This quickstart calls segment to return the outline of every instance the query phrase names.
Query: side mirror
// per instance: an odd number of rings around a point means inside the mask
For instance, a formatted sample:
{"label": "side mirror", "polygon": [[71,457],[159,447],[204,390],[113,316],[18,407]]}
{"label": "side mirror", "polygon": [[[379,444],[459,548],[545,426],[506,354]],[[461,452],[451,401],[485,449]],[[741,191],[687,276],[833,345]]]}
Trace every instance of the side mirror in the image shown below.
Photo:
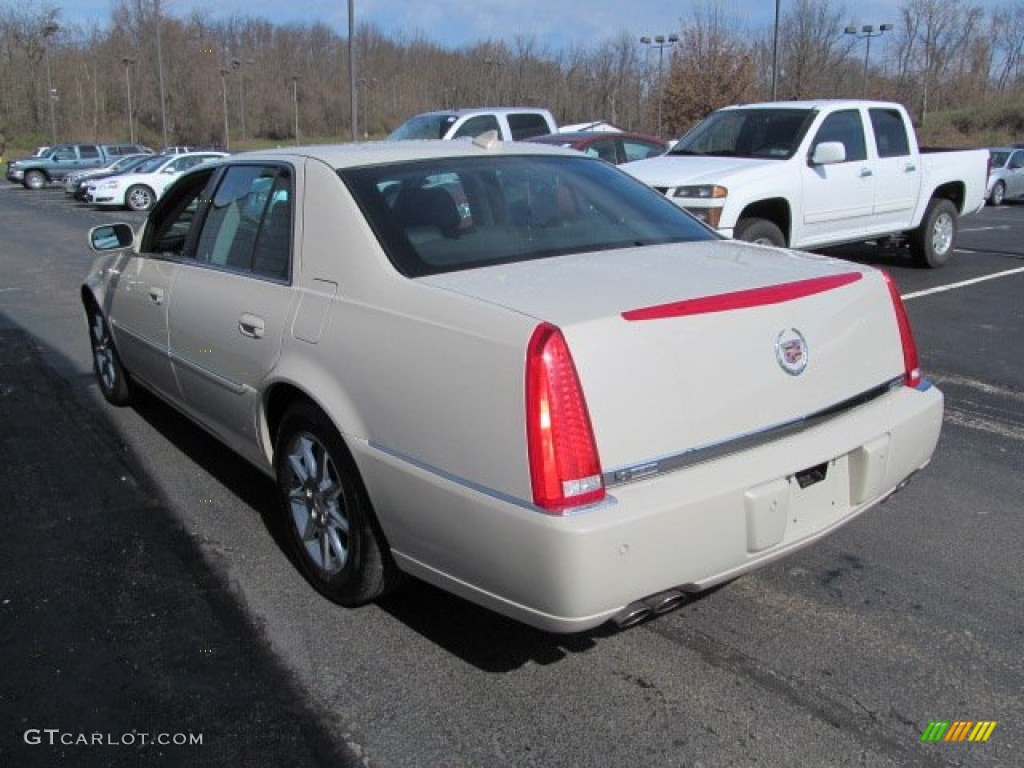
{"label": "side mirror", "polygon": [[814,149],[811,158],[811,165],[826,165],[842,163],[846,161],[845,145],[841,142],[835,142],[829,141],[818,144]]}
{"label": "side mirror", "polygon": [[101,225],[91,228],[89,232],[89,244],[91,249],[98,252],[103,252],[131,247],[134,241],[134,233],[130,225],[123,223],[114,223],[116,224]]}

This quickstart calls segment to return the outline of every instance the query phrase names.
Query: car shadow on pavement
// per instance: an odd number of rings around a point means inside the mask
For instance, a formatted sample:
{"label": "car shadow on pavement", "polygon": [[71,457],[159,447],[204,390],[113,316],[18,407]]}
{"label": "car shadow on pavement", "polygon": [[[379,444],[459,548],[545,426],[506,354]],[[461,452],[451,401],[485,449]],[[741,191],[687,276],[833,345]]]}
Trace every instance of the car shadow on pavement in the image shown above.
{"label": "car shadow on pavement", "polygon": [[244,610],[221,569],[210,563],[200,544],[178,520],[154,482],[129,455],[115,425],[76,382],[63,379],[54,369],[75,369],[0,314],[0,509],[4,509],[4,543],[0,566],[0,718],[0,765],[36,766],[243,765],[362,765],[361,761],[327,723],[327,715],[314,708]]}

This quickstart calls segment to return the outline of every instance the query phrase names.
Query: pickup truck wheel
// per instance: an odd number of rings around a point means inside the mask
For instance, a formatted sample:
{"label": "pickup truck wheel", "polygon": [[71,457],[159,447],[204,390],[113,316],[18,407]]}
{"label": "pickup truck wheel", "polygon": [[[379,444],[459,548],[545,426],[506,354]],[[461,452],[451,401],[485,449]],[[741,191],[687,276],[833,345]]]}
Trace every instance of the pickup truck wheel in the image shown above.
{"label": "pickup truck wheel", "polygon": [[756,218],[740,219],[737,225],[735,239],[753,243],[778,247],[786,247],[785,236],[779,227],[770,221]]}
{"label": "pickup truck wheel", "polygon": [[141,212],[148,211],[153,205],[155,201],[155,196],[152,190],[143,185],[136,185],[129,188],[125,195],[126,206],[131,210]]}
{"label": "pickup truck wheel", "polygon": [[400,574],[390,557],[356,466],[335,427],[324,413],[310,403],[298,402],[285,413],[278,433],[274,462],[285,527],[302,571],[313,586],[330,599],[344,606],[357,606],[374,600],[396,585]]}
{"label": "pickup truck wheel", "polygon": [[953,255],[958,227],[958,211],[950,200],[936,198],[930,202],[920,225],[911,235],[910,244],[912,255],[919,266],[931,268],[941,267],[949,261]]}
{"label": "pickup truck wheel", "polygon": [[39,190],[45,187],[47,180],[45,175],[43,172],[36,170],[30,170],[24,175],[23,184],[26,189],[35,190]]}
{"label": "pickup truck wheel", "polygon": [[989,203],[993,206],[999,206],[1003,204],[1005,197],[1005,187],[1004,182],[1000,181],[995,184],[989,197]]}

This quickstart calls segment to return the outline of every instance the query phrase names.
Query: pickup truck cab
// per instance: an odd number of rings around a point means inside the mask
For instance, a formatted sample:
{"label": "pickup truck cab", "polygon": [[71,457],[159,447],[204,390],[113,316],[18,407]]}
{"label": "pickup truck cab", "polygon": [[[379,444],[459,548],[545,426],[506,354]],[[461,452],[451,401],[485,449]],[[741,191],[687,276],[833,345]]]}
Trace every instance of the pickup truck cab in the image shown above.
{"label": "pickup truck cab", "polygon": [[61,144],[48,148],[41,155],[9,161],[6,170],[6,178],[13,183],[19,183],[28,189],[41,189],[52,183],[62,182],[68,174],[84,170],[98,168],[123,155],[146,153],[151,154],[153,150],[134,144],[101,144],[84,143],[80,144]]}
{"label": "pickup truck cab", "polygon": [[666,155],[622,165],[625,171],[653,187],[724,236],[754,242],[804,249],[896,237],[908,244],[917,263],[938,268],[952,257],[960,217],[983,207],[989,154],[984,150],[945,151],[920,149],[908,115],[899,103],[829,100],[767,103],[728,107],[714,112],[688,131]]}
{"label": "pickup truck cab", "polygon": [[423,139],[441,139],[474,138],[488,131],[495,130],[501,141],[517,141],[557,132],[557,123],[549,110],[530,107],[508,107],[443,110],[419,114],[404,122],[388,136],[388,140]]}

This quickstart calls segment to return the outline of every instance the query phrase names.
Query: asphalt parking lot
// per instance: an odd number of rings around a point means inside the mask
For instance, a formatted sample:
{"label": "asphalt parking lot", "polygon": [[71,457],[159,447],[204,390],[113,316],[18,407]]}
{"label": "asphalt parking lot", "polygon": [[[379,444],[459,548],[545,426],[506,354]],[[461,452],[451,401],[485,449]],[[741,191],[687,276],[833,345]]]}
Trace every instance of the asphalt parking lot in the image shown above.
{"label": "asphalt parking lot", "polygon": [[[57,189],[36,193],[0,188],[0,467],[0,496],[8,527],[0,573],[0,765],[718,766],[723,765],[1009,766],[1018,764],[1024,740],[1024,645],[1021,502],[1024,486],[1024,205],[989,208],[963,222],[960,254],[942,271],[915,270],[902,254],[861,245],[834,253],[891,270],[907,302],[925,371],[948,395],[943,437],[932,465],[901,493],[821,543],[632,630],[563,637],[544,636],[418,583],[379,605],[348,611],[323,602],[302,580],[279,546],[269,482],[157,401],[121,411],[104,405],[94,385],[76,288],[91,259],[84,245],[88,225],[137,215],[103,213],[67,201]],[[985,743],[921,743],[930,721],[996,721]],[[49,744],[47,728],[61,736],[104,734],[118,744]],[[139,734],[202,735],[202,744],[141,744]]]}

